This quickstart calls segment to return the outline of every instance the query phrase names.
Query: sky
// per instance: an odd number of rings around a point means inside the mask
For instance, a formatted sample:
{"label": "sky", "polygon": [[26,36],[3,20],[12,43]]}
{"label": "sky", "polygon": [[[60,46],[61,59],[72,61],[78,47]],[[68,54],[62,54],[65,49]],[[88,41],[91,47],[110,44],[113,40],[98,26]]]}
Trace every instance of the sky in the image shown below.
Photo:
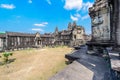
{"label": "sky", "polygon": [[90,34],[91,32],[91,20],[88,13],[88,8],[92,6],[94,2],[94,0],[0,0],[0,32],[10,31],[15,32],[19,32],[32,33],[39,32],[43,34],[44,33],[54,32],[56,25],[58,27],[59,31],[67,29],[68,23],[71,22],[76,21],[77,24],[83,26],[84,26],[86,34]]}

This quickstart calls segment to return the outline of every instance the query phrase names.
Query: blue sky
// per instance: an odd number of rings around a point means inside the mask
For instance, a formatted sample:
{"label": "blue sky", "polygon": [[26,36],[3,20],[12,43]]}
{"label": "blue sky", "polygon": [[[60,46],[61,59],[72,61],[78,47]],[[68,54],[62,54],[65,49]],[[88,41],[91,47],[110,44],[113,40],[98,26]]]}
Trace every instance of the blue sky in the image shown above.
{"label": "blue sky", "polygon": [[33,33],[38,32],[43,33],[50,32],[54,32],[55,27],[58,26],[58,29],[61,30],[67,29],[67,26],[69,22],[77,21],[75,22],[79,25],[85,26],[84,27],[85,29],[87,34],[90,34],[91,32],[91,22],[90,18],[88,14],[88,8],[91,7],[94,2],[94,0],[0,0],[0,31],[4,32],[5,31],[22,32]]}

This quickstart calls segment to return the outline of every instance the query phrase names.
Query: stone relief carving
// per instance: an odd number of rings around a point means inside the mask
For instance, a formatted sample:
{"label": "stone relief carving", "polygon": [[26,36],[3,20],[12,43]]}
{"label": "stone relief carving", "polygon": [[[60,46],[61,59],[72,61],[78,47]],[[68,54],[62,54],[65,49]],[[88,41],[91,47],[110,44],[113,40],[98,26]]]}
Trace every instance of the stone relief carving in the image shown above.
{"label": "stone relief carving", "polygon": [[92,19],[92,24],[95,25],[102,24],[103,23],[103,19],[102,16],[97,16]]}
{"label": "stone relief carving", "polygon": [[109,26],[104,26],[102,31],[105,33],[109,33],[110,31],[108,27]]}
{"label": "stone relief carving", "polygon": [[94,38],[99,37],[99,30],[97,28],[99,27],[93,27],[93,34]]}
{"label": "stone relief carving", "polygon": [[100,40],[105,38],[109,38],[110,32],[110,30],[108,26],[96,26],[98,27],[93,27],[93,37],[97,39],[98,38]]}
{"label": "stone relief carving", "polygon": [[110,40],[110,23],[109,18],[110,20],[110,14],[109,16],[110,12],[110,11],[108,7],[108,1],[106,0],[95,0],[95,4],[91,7],[89,9],[89,14],[92,20],[91,23],[92,21],[92,33],[94,40]]}

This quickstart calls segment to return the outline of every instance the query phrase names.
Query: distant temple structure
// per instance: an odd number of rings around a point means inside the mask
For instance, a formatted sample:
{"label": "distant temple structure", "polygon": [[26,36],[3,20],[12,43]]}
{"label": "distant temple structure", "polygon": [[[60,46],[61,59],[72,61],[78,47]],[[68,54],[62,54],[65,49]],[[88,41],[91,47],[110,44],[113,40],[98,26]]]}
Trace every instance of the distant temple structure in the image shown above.
{"label": "distant temple structure", "polygon": [[74,46],[78,45],[85,44],[85,37],[88,37],[85,35],[85,31],[83,27],[82,26],[78,26],[74,21],[73,24],[69,23],[68,25],[68,29],[67,30],[59,31],[58,30],[57,26],[54,33],[55,37],[55,45],[65,45]]}
{"label": "distant temple structure", "polygon": [[68,25],[68,29],[66,30],[59,31],[57,26],[54,32],[55,33],[47,33],[41,34],[38,32],[35,34],[24,33],[14,32],[10,32],[0,33],[0,51],[9,50],[11,50],[23,48],[37,47],[52,46],[62,45],[71,46],[76,46],[84,44],[92,38],[89,37],[91,37],[90,35],[86,35],[85,32],[84,27],[80,26],[77,25],[76,22],[73,22],[73,24],[69,23]]}

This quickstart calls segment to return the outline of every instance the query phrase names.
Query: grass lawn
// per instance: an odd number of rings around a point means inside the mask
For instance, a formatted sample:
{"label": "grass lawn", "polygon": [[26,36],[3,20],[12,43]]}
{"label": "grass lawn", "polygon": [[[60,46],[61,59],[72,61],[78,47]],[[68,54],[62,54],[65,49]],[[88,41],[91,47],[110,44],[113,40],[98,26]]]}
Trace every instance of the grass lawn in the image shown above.
{"label": "grass lawn", "polygon": [[[45,47],[47,48],[39,49],[31,49],[27,50],[15,51],[13,52],[13,56],[10,56],[10,59],[14,59],[15,61],[9,64],[0,66],[0,80],[47,80],[52,76],[65,67],[66,65],[65,63],[66,59],[64,58],[65,54],[69,53],[73,50],[71,48],[65,47],[61,47],[51,48]],[[2,60],[4,59],[0,58],[0,62],[2,62]]]}

